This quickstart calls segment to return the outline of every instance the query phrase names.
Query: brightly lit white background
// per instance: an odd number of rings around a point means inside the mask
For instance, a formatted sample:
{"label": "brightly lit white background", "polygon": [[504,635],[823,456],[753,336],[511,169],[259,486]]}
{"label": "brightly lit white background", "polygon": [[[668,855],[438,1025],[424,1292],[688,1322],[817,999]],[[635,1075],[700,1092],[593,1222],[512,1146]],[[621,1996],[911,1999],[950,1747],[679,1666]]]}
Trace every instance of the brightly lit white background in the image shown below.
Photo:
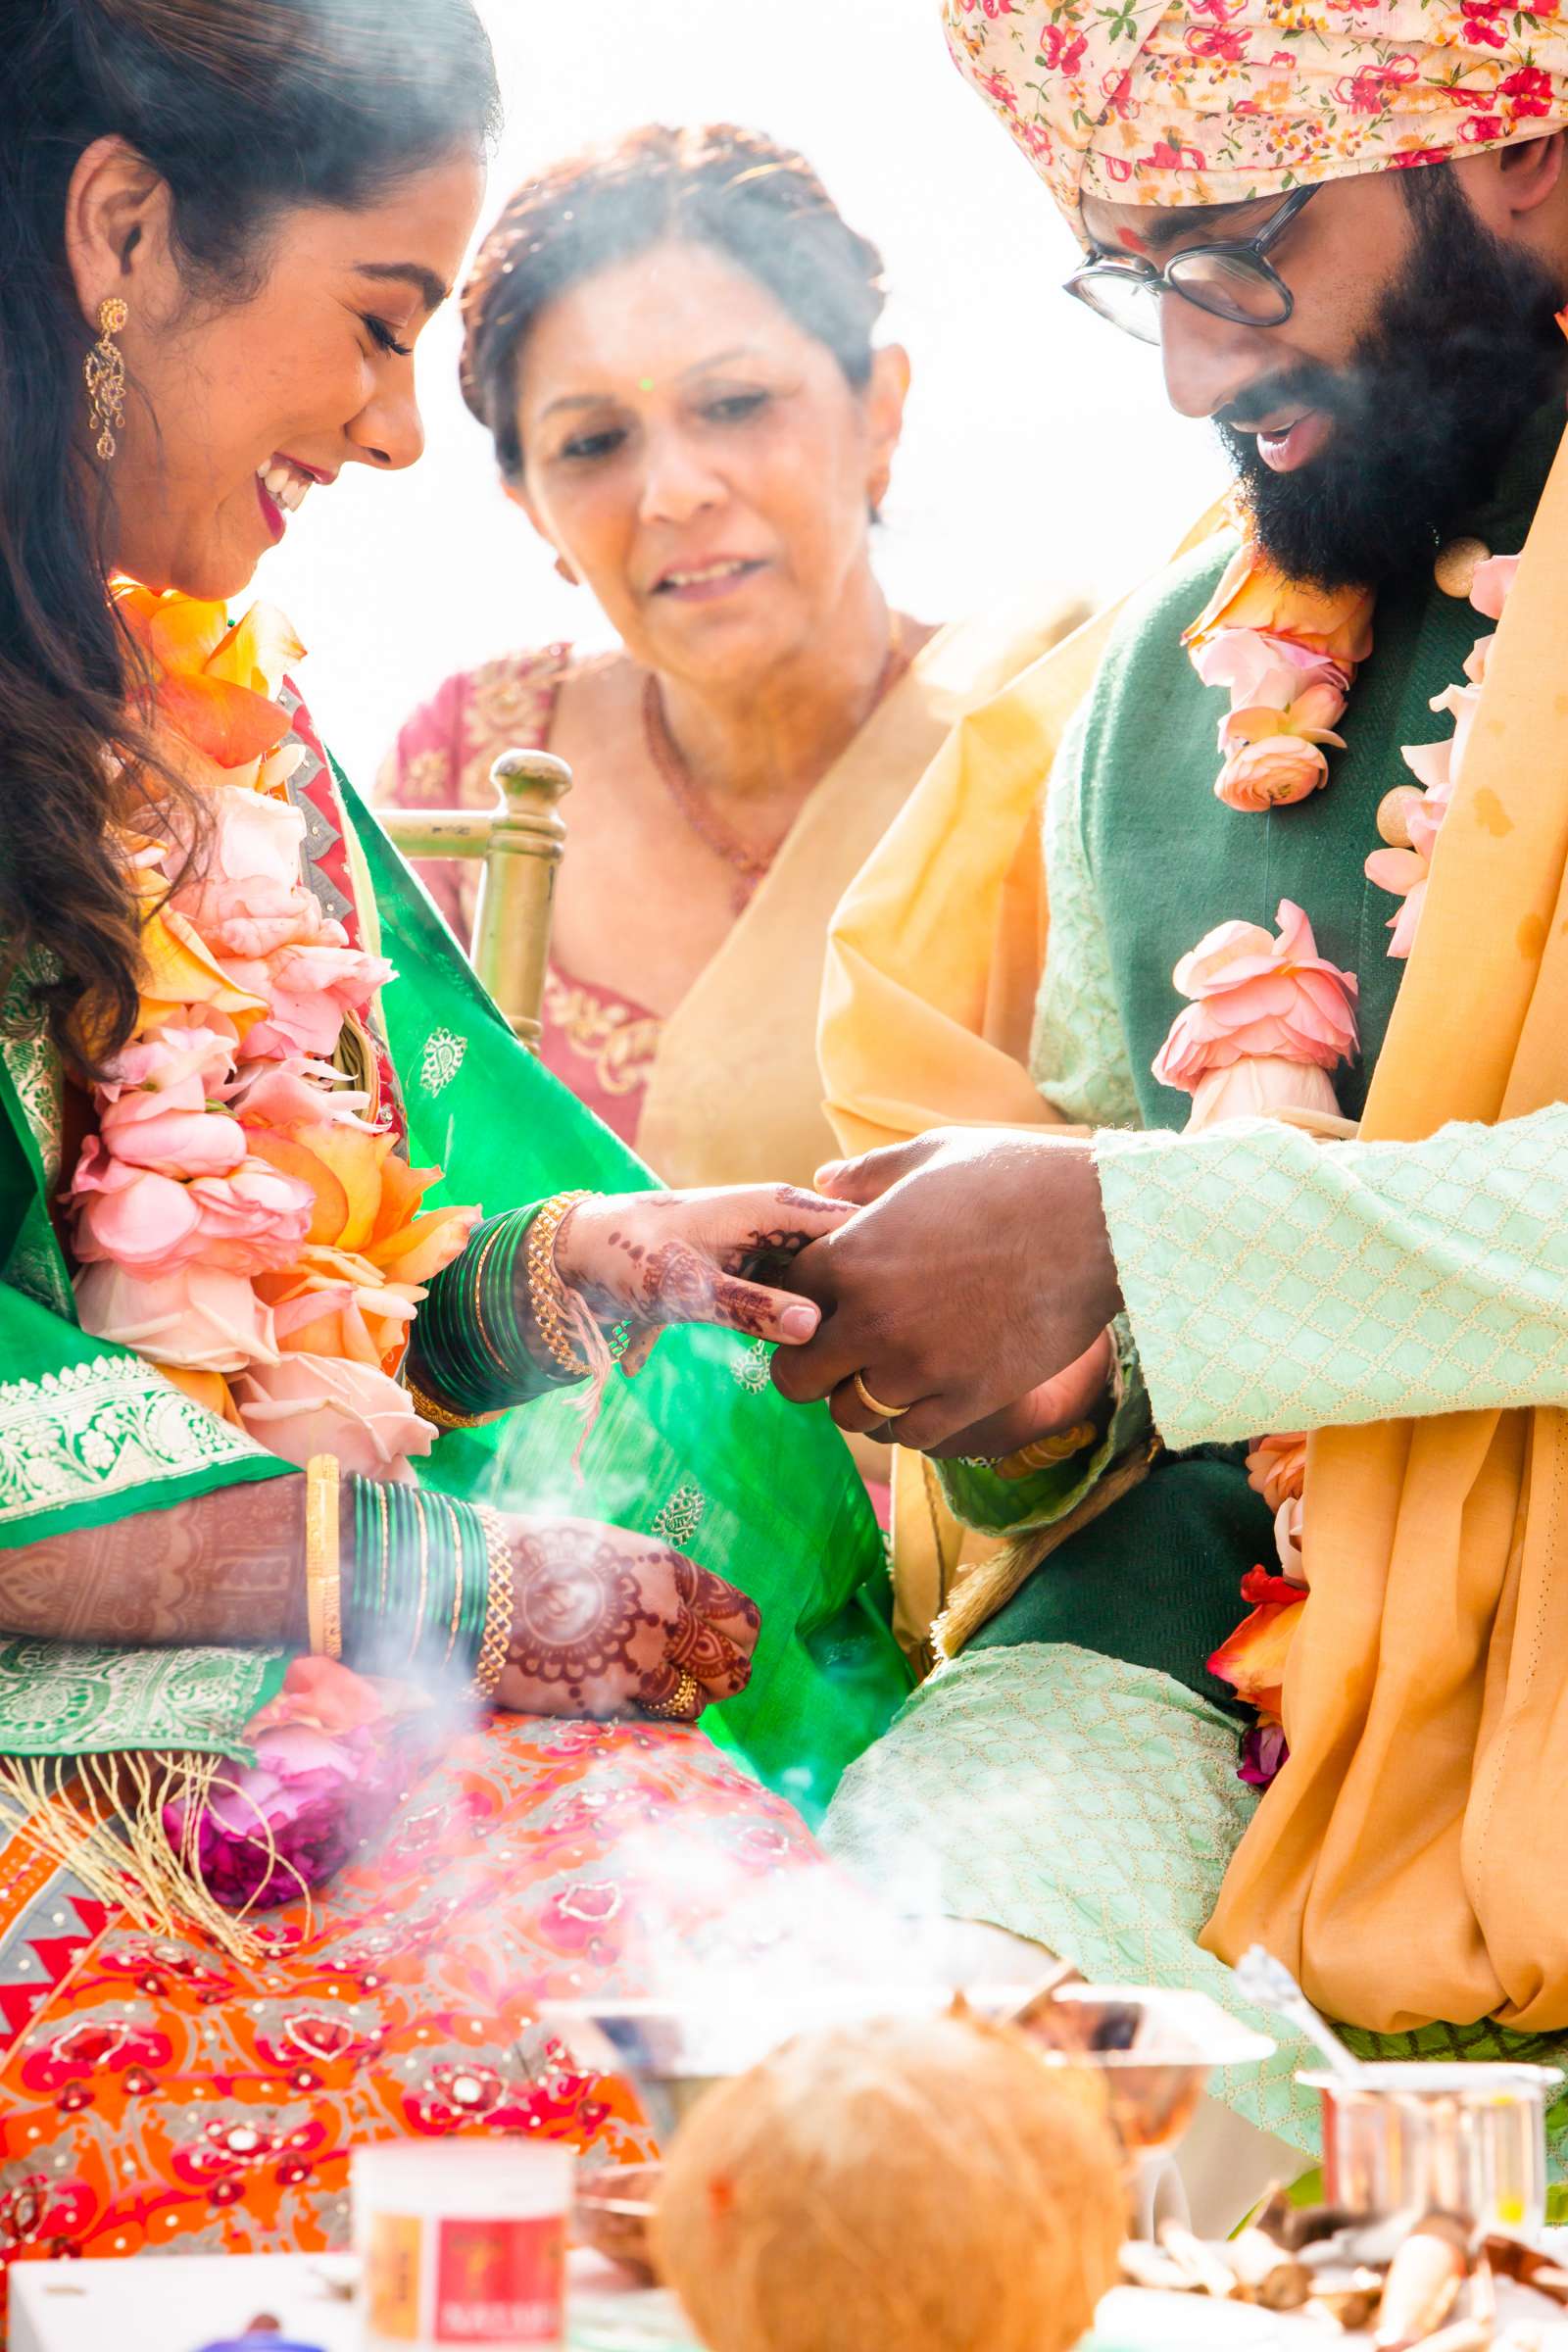
{"label": "brightly lit white background", "polygon": [[[491,175],[486,222],[514,184],[549,159],[647,121],[738,120],[805,150],[850,219],[883,245],[893,296],[887,326],[911,352],[915,388],[879,556],[889,592],[917,614],[947,619],[1035,589],[1110,593],[1157,563],[1220,486],[1224,468],[1206,429],[1173,417],[1162,403],[1157,357],[1083,313],[1057,290],[1074,249],[1042,185],[949,63],[932,0],[481,0],[498,54],[509,122]],[[313,654],[302,680],[318,721],[358,780],[367,781],[403,715],[449,671],[507,649],[561,637],[604,641],[590,602],[558,582],[546,554],[496,489],[488,440],[465,410],[456,387],[457,318],[442,315],[424,334],[419,367],[429,446],[419,466],[391,481],[351,466],[331,492],[314,494],[257,583],[294,617]]]}

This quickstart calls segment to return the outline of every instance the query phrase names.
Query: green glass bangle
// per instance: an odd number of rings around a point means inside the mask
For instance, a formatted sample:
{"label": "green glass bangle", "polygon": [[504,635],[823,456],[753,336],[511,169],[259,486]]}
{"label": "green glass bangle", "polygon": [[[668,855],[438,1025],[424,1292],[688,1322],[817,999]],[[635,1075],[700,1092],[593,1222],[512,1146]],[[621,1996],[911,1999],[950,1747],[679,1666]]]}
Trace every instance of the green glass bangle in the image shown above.
{"label": "green glass bangle", "polygon": [[529,1346],[517,1312],[516,1262],[537,1209],[509,1210],[479,1225],[460,1257],[433,1279],[418,1315],[409,1356],[409,1375],[415,1384],[464,1417],[477,1417],[503,1410],[571,1381],[557,1368],[543,1364]]}
{"label": "green glass bangle", "polygon": [[353,1496],[353,1548],[344,1590],[344,1660],[362,1672],[454,1681],[466,1688],[472,1680],[483,1633],[489,1583],[488,1559],[482,1526],[472,1506],[437,1490],[357,1476],[350,1481]]}

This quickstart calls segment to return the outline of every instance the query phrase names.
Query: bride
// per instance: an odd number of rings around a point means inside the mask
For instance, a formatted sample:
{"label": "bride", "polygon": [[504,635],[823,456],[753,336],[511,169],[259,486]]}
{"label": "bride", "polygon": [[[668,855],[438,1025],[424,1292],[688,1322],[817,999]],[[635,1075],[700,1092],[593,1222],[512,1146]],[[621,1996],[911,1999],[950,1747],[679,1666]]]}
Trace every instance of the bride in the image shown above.
{"label": "bride", "polygon": [[389,2132],[530,2128],[638,2153],[646,2130],[617,2086],[532,2078],[517,2034],[542,1992],[635,1985],[780,1865],[815,1866],[799,1817],[717,1750],[818,1806],[903,1695],[903,1667],[869,1598],[879,1550],[863,1496],[826,1421],[783,1407],[760,1375],[760,1343],[808,1338],[818,1310],[788,1293],[789,1259],[845,1211],[787,1188],[668,1196],[518,1049],[315,732],[292,676],[303,648],[265,606],[229,618],[260,559],[350,464],[395,471],[420,456],[413,350],[453,281],[477,214],[497,102],[491,57],[467,0],[36,0],[0,131],[0,2255],[317,2246],[339,2237],[347,2146]]}

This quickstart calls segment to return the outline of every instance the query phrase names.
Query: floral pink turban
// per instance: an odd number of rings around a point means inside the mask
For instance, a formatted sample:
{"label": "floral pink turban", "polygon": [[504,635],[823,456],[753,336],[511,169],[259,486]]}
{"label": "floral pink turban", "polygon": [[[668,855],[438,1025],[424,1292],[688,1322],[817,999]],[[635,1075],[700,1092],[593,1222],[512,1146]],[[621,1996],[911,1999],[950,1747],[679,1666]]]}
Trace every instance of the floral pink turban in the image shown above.
{"label": "floral pink turban", "polygon": [[1568,120],[1568,6],[1513,6],[1510,0],[942,0],[948,39],[960,69],[1005,124],[1075,226],[1082,197],[1150,205],[1230,203],[1366,171],[1418,165],[1542,133]]}

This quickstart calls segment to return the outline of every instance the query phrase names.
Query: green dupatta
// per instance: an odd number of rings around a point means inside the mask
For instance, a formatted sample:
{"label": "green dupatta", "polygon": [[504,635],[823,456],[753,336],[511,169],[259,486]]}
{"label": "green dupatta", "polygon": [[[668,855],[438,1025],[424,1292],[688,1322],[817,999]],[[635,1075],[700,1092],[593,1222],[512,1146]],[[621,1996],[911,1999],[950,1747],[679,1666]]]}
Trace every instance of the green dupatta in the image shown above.
{"label": "green dupatta", "polygon": [[[745,1590],[763,1613],[751,1688],[702,1719],[710,1736],[815,1821],[848,1764],[886,1727],[909,1681],[888,1628],[881,1535],[845,1446],[823,1410],[787,1407],[768,1384],[764,1350],[724,1334],[695,1329],[668,1333],[637,1381],[613,1380],[575,1477],[569,1467],[582,1423],[570,1392],[536,1401],[483,1430],[442,1436],[419,1476],[448,1492],[518,1510],[559,1510],[655,1533]],[[136,1355],[81,1333],[46,1204],[62,1183],[62,1085],[58,1061],[39,1033],[22,1029],[26,975],[13,989],[10,1031],[0,1050],[0,1552],[70,1528],[94,1526],[291,1469],[182,1396]],[[370,882],[383,950],[398,970],[381,1009],[406,1094],[412,1161],[445,1168],[441,1198],[481,1202],[487,1214],[569,1189],[643,1190],[658,1180],[517,1044],[379,826],[339,773],[336,780]],[[0,1642],[0,1757],[62,1758],[150,1747],[240,1755],[242,1726],[277,1680],[278,1661],[243,1650],[133,1651]]]}

